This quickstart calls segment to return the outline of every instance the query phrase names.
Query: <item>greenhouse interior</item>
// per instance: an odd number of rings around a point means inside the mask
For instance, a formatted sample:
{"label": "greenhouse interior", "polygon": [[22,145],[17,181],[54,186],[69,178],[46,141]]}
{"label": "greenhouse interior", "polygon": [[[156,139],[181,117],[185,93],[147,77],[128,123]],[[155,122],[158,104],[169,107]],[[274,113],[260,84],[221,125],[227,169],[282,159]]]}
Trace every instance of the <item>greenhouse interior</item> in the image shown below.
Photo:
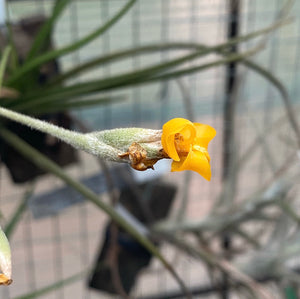
{"label": "greenhouse interior", "polygon": [[187,298],[230,299],[300,299],[300,40],[300,2],[295,0],[58,0],[0,0],[0,299],[106,299],[120,298],[153,299]]}

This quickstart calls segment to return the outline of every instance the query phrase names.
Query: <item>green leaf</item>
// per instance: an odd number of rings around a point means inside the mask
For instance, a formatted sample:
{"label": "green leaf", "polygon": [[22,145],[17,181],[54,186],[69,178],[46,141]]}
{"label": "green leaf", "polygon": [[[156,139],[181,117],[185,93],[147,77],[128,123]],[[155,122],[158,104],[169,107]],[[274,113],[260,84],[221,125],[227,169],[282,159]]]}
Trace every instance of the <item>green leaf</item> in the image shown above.
{"label": "green leaf", "polygon": [[17,207],[15,211],[9,221],[6,225],[4,231],[8,239],[9,238],[10,238],[15,228],[21,219],[21,218],[27,207],[27,204],[29,199],[32,194],[32,189],[27,191],[26,191],[21,201]]}
{"label": "green leaf", "polygon": [[225,58],[216,60],[209,63],[203,64],[198,66],[187,68],[173,72],[171,72],[153,77],[146,80],[147,82],[152,81],[166,80],[190,74],[208,69],[214,67],[225,64],[235,61],[242,61],[246,58],[258,52],[261,48],[262,47],[258,46],[243,53],[240,53],[228,55]]}
{"label": "green leaf", "polygon": [[[199,57],[200,56],[214,52],[224,51],[229,47],[238,42],[241,42],[276,29],[289,21],[289,19],[283,19],[265,28],[237,38],[233,39],[228,42],[211,47],[206,47],[202,45],[188,44],[188,46],[194,47],[197,50],[192,53],[179,58],[174,59],[170,61],[153,65],[140,70],[108,78],[65,87],[54,87],[36,91],[22,98],[22,102],[18,99],[7,104],[6,106],[20,111],[28,111],[40,107],[51,102],[60,99],[66,99],[72,97],[76,97],[88,94],[97,91],[101,91],[114,88],[118,88],[131,85],[140,84],[149,81],[154,81],[157,74],[162,73],[183,63]],[[132,49],[98,58],[98,63],[111,60],[112,61],[135,53],[152,50],[157,50],[153,44],[150,48],[144,47],[137,49]],[[76,70],[79,72],[88,67],[92,67],[92,61],[87,64],[81,66]],[[173,47],[188,47],[179,43],[175,43],[174,45],[163,45],[164,48]],[[183,71],[184,74],[188,73],[188,68]],[[197,70],[190,69],[191,73],[192,72]],[[173,75],[176,76],[180,74],[178,73]]]}
{"label": "green leaf", "polygon": [[288,117],[288,119],[295,133],[297,140],[299,149],[300,147],[300,130],[298,122],[293,110],[293,107],[290,98],[286,89],[279,79],[278,79],[270,72],[265,69],[259,65],[254,63],[249,60],[244,60],[244,64],[258,73],[264,77],[277,88],[281,95]]}
{"label": "green leaf", "polygon": [[258,30],[236,38],[231,39],[224,43],[214,46],[209,47],[201,44],[193,43],[187,43],[179,42],[175,43],[159,44],[149,45],[121,51],[93,59],[87,62],[73,68],[63,74],[58,76],[51,84],[56,84],[61,82],[72,77],[77,74],[81,73],[84,71],[88,71],[97,66],[111,62],[115,61],[122,58],[126,58],[130,56],[139,55],[143,53],[151,52],[155,52],[163,50],[177,49],[192,49],[198,51],[184,57],[181,59],[175,59],[168,62],[159,65],[162,69],[165,68],[176,66],[186,61],[198,58],[202,56],[217,52],[224,51],[231,48],[232,46],[237,44],[267,33],[271,32],[279,27],[284,25],[290,22],[290,19],[282,19],[265,28]]}
{"label": "green leaf", "polygon": [[258,49],[255,48],[244,53],[231,55],[223,59],[218,60],[198,66],[160,75],[161,71],[161,68],[157,66],[145,68],[141,70],[127,73],[122,75],[118,75],[110,78],[83,83],[72,86],[62,87],[47,91],[47,94],[43,96],[24,100],[20,104],[15,102],[10,107],[17,110],[28,111],[43,104],[49,103],[58,97],[62,98],[71,97],[97,92],[140,84],[169,79],[188,74],[227,63],[229,62],[242,60],[249,56],[254,54]]}
{"label": "green leaf", "polygon": [[94,31],[83,38],[74,43],[63,48],[51,51],[37,57],[27,62],[17,71],[9,79],[7,83],[8,85],[12,85],[25,74],[34,69],[47,62],[55,59],[62,56],[79,49],[95,39],[106,31],[116,23],[130,8],[137,0],[129,0],[126,4],[121,10],[106,23],[102,26]]}
{"label": "green leaf", "polygon": [[47,20],[39,31],[36,37],[35,38],[26,60],[27,61],[31,59],[35,56],[40,53],[44,46],[46,41],[50,38],[53,30],[53,27],[58,18],[66,7],[69,4],[70,0],[57,0],[54,6],[51,17]]}
{"label": "green leaf", "polygon": [[56,282],[45,287],[32,292],[27,294],[15,297],[12,299],[29,299],[40,298],[40,297],[58,289],[74,282],[78,280],[83,277],[83,275],[87,273],[87,271],[83,271],[83,272],[78,273],[67,278]]}
{"label": "green leaf", "polygon": [[11,46],[6,46],[4,50],[2,56],[1,54],[0,69],[0,91],[1,91],[4,75],[8,59],[9,55],[11,51]]}
{"label": "green leaf", "polygon": [[64,101],[55,101],[55,104],[52,102],[49,103],[49,105],[42,105],[41,107],[37,107],[35,111],[35,109],[33,109],[29,111],[33,114],[50,113],[62,111],[76,109],[88,108],[90,107],[108,104],[111,104],[125,99],[125,97],[121,96],[117,96],[113,97],[102,97],[90,99],[85,99],[66,101],[64,98]]}
{"label": "green leaf", "polygon": [[[204,49],[206,51],[202,53],[199,52],[199,56],[203,55],[208,54],[207,49],[198,44],[194,43],[188,43],[182,42],[180,43],[176,43],[156,44],[138,47],[133,48],[131,49],[123,50],[112,53],[92,59],[73,68],[59,75],[50,82],[48,86],[56,85],[64,81],[82,73],[86,71],[90,71],[92,69],[110,63],[118,61],[116,60],[124,59],[128,57],[136,56],[138,55],[163,51],[176,50],[180,49],[187,50],[195,50],[199,51]],[[228,47],[227,42],[224,47]]]}
{"label": "green leaf", "polygon": [[9,66],[12,71],[16,71],[19,66],[18,56],[14,39],[11,22],[10,17],[9,9],[7,4],[5,8],[6,10],[6,15],[7,19],[6,23],[7,35],[7,39],[9,44],[12,48],[11,62]]}

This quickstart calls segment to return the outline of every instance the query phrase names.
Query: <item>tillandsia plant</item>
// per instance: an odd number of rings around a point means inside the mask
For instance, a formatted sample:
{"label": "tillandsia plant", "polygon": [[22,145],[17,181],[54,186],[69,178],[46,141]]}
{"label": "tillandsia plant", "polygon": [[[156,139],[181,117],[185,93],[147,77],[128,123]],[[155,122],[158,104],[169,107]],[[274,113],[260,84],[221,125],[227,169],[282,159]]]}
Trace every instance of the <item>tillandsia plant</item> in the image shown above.
{"label": "tillandsia plant", "polygon": [[[247,58],[261,50],[261,46],[236,54],[231,53],[232,46],[269,33],[288,22],[282,13],[282,19],[278,20],[266,28],[232,39],[224,43],[212,46],[195,43],[178,42],[144,45],[136,48],[120,50],[106,55],[94,57],[87,61],[56,75],[41,87],[38,83],[37,77],[38,71],[41,67],[50,61],[71,53],[83,47],[100,36],[110,28],[135,4],[136,0],[127,1],[123,7],[110,19],[103,25],[81,39],[60,49],[48,49],[45,53],[44,46],[51,35],[55,24],[71,0],[56,0],[54,4],[52,13],[41,29],[22,63],[18,63],[12,38],[12,53],[8,69],[3,81],[4,86],[0,93],[1,105],[9,109],[0,108],[2,116],[47,133],[67,142],[77,148],[109,160],[130,163],[133,168],[140,170],[151,168],[159,160],[165,158],[173,158],[172,171],[189,170],[196,171],[206,178],[210,180],[210,158],[207,148],[208,144],[215,134],[215,130],[209,126],[195,123],[181,119],[174,119],[164,125],[163,130],[153,130],[138,128],[128,128],[82,134],[70,131],[13,111],[39,116],[44,113],[63,111],[70,109],[79,108],[120,100],[120,97],[106,96],[105,91],[142,84],[162,81],[204,70],[234,61],[238,61],[269,80],[280,91],[287,103],[287,96],[284,88],[274,76]],[[96,78],[77,84],[72,83],[72,80],[94,68],[142,54],[176,50],[186,49],[189,53],[133,71],[129,70],[122,74],[114,74],[107,78]],[[85,187],[76,183],[51,163],[48,168],[58,177],[62,179],[107,213],[110,217],[124,228],[159,259],[167,269],[173,271],[171,267],[147,237],[142,236],[108,205],[98,199],[98,197]],[[218,264],[215,258],[211,259],[206,252],[196,251],[194,255],[204,260],[210,260],[209,266],[218,266],[223,272],[227,271],[223,264]],[[187,67],[185,63],[205,56],[214,53],[220,56],[216,60],[209,62],[205,61],[198,64]],[[44,157],[37,152],[27,150],[27,158],[41,164]],[[235,221],[241,217],[229,215],[228,222],[218,229],[222,232],[231,225],[239,229]],[[0,129],[0,135],[5,139],[12,141],[13,137],[6,133],[2,123]],[[14,141],[16,146],[21,153],[28,144],[19,142],[16,137]],[[214,215],[203,226],[214,225],[219,223]],[[180,249],[187,248],[186,252],[193,252],[193,246],[185,242]],[[7,284],[10,280],[9,273],[3,271],[4,277],[3,282]],[[177,241],[173,230],[167,239]],[[196,226],[195,235],[199,236],[199,225]],[[177,230],[184,230],[184,223],[180,223],[181,227]],[[232,275],[238,282],[242,276],[237,277]]]}
{"label": "tillandsia plant", "polygon": [[[168,149],[175,147],[178,155],[184,166],[184,160],[188,161],[187,165],[173,170],[178,171],[188,169],[196,171],[208,179],[207,173],[210,172],[209,156],[207,150],[208,142],[215,136],[215,130],[210,126],[193,123],[184,119],[173,119],[164,126],[162,130],[155,130],[140,128],[125,128],[108,130],[83,134],[64,129],[54,125],[4,108],[0,108],[0,115],[7,118],[43,132],[48,133],[66,142],[75,147],[105,159],[120,162],[127,162],[134,168],[138,170],[145,170],[152,167],[159,160],[165,158],[174,158],[174,151]],[[170,272],[177,281],[187,298],[191,298],[183,282],[172,267],[159,252],[155,246],[112,208],[99,200],[97,196],[83,185],[75,182],[61,171],[57,166],[52,164],[36,151],[32,159],[39,165],[47,166],[51,171],[89,199],[96,205],[107,213],[113,220],[125,229],[143,245],[150,252],[157,257]],[[16,141],[22,149],[22,153],[26,156],[32,156],[34,150],[30,150],[27,145],[3,128],[0,128],[0,135],[16,145]],[[204,166],[196,167],[195,164],[202,163],[205,158]],[[195,157],[188,157],[196,151]],[[170,130],[173,126],[174,130]]]}
{"label": "tillandsia plant", "polygon": [[11,255],[10,246],[7,238],[0,226],[0,285],[8,285],[12,283],[11,274],[12,274],[11,267]]}
{"label": "tillandsia plant", "polygon": [[[30,44],[25,47],[21,44],[13,25],[9,21],[3,37],[0,31],[0,51],[4,49],[5,45],[11,47],[11,54],[8,61],[3,82],[3,86],[0,96],[2,100],[1,106],[55,123],[68,129],[72,128],[72,120],[67,112],[74,109],[83,108],[124,100],[128,94],[117,94],[112,93],[108,96],[107,91],[112,91],[122,88],[176,78],[183,75],[206,70],[210,68],[235,61],[239,61],[260,74],[267,77],[265,70],[246,59],[260,51],[265,44],[259,44],[247,51],[233,55],[230,50],[233,46],[247,41],[253,38],[268,34],[290,21],[283,15],[281,19],[264,28],[213,46],[194,43],[179,42],[150,44],[132,48],[115,51],[106,55],[99,55],[68,69],[59,69],[58,61],[66,55],[82,49],[91,42],[99,38],[120,20],[135,4],[138,0],[129,0],[106,22],[80,39],[55,50],[51,42],[56,23],[72,1],[68,0],[55,0],[53,4],[52,11],[48,17],[41,20],[35,20],[41,27],[34,29],[34,33],[27,30],[32,30],[32,26],[27,26],[26,36],[30,36]],[[100,68],[104,65],[125,61],[129,57],[138,57],[142,55],[166,51],[176,51],[185,50],[189,52],[163,62],[158,61],[137,70],[128,70],[121,74],[115,74],[105,78],[83,79],[78,85],[77,81],[78,77],[87,74],[96,68]],[[21,128],[17,124],[4,123],[3,125],[58,164],[64,166],[77,161],[77,157],[75,151],[64,143],[48,144],[46,135]],[[2,147],[1,158],[8,168],[15,183],[21,183],[31,180],[42,173],[27,159],[23,159],[17,150],[13,150],[9,147]],[[185,63],[206,56],[212,53],[222,56],[211,62],[203,62],[191,67],[186,67]],[[44,70],[52,70],[50,76],[45,76]],[[186,159],[184,167],[186,168],[190,159]],[[148,167],[147,163],[143,165],[138,165],[135,167]],[[19,165],[16,161],[21,161],[23,166]],[[175,163],[171,169],[175,170],[175,165],[180,165]],[[276,85],[276,81],[269,80]],[[22,173],[20,169],[27,169]],[[23,23],[21,28],[26,29]],[[208,172],[205,177],[210,177]],[[194,156],[192,151],[190,156]],[[18,159],[13,158],[18,155]]]}
{"label": "tillandsia plant", "polygon": [[[35,34],[35,38],[31,41],[31,46],[27,45],[26,50],[21,46],[10,25],[7,26],[7,35],[12,51],[3,83],[6,92],[1,95],[4,99],[2,106],[18,111],[37,116],[45,113],[49,113],[99,105],[103,103],[118,101],[125,96],[106,96],[105,91],[131,86],[174,78],[185,74],[189,74],[234,61],[239,61],[261,74],[265,76],[262,70],[253,63],[245,60],[259,51],[263,47],[259,46],[236,55],[230,55],[230,50],[233,46],[259,36],[268,34],[290,21],[284,16],[279,20],[267,27],[214,46],[210,46],[194,43],[176,42],[151,44],[133,48],[120,50],[104,55],[92,57],[87,61],[69,69],[54,73],[47,80],[43,80],[42,86],[39,77],[42,69],[50,63],[78,50],[83,48],[106,32],[113,26],[133,7],[137,0],[128,0],[108,21],[80,39],[59,49],[49,47],[55,25],[59,18],[73,1],[67,0],[55,0],[51,14]],[[176,51],[182,49],[190,52],[165,62],[156,63],[138,70],[130,71],[104,78],[97,78],[93,80],[86,80],[79,84],[71,82],[76,78],[104,65],[126,60],[129,57],[135,57],[146,54],[164,51]],[[212,62],[204,63],[191,67],[184,67],[185,63],[206,56],[212,53],[216,53],[224,57],[219,58]],[[23,52],[21,62],[18,56],[19,47]]]}
{"label": "tillandsia plant", "polygon": [[191,170],[196,171],[206,179],[210,180],[211,176],[210,159],[207,148],[209,143],[214,137],[216,133],[215,129],[208,125],[197,123],[193,123],[188,120],[181,118],[176,118],[169,121],[164,125],[162,130],[156,130],[141,128],[121,128],[88,133],[84,134],[68,130],[48,123],[4,108],[0,108],[0,115],[11,120],[15,121],[40,131],[54,136],[78,149],[83,150],[104,159],[112,161],[129,163],[134,169],[143,171],[149,168],[153,169],[153,165],[159,160],[165,158],[170,158],[174,160],[172,164],[171,171]]}

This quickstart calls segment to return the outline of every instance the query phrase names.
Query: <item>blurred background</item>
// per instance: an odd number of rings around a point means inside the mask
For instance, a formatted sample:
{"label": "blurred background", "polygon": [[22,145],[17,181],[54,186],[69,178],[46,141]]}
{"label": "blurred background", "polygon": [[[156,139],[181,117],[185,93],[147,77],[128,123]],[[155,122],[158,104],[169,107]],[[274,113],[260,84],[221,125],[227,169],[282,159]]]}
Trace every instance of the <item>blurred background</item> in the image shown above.
{"label": "blurred background", "polygon": [[[186,61],[183,66],[191,71],[181,76],[126,85],[102,91],[103,96],[117,100],[69,111],[75,129],[83,127],[89,131],[132,126],[159,129],[171,118],[182,117],[213,126],[218,133],[209,148],[213,177],[209,183],[196,173],[169,173],[170,163],[163,161],[157,163],[157,171],[148,170],[142,173],[112,164],[108,164],[120,200],[129,197],[127,188],[131,184],[137,185],[140,191],[150,194],[147,186],[159,185],[163,189],[162,196],[168,202],[167,207],[156,206],[162,213],[161,220],[171,219],[171,226],[155,229],[186,239],[189,245],[206,250],[216,257],[232,262],[243,273],[263,281],[262,285],[273,298],[297,298],[299,280],[297,269],[299,263],[300,239],[297,230],[299,222],[299,198],[297,184],[299,180],[299,164],[296,128],[299,120],[300,40],[300,5],[299,1],[267,0],[204,1],[188,0],[137,0],[121,19],[96,39],[78,50],[58,58],[56,62],[59,73],[73,68],[95,57],[152,44],[182,43],[203,45],[210,47],[225,43],[230,39],[245,35],[271,26],[282,17],[292,16],[285,25],[275,27],[264,34],[228,48],[225,54],[210,52],[206,56]],[[18,210],[22,214],[10,237],[13,261],[13,285],[0,288],[0,298],[110,298],[119,297],[100,287],[88,287],[93,271],[81,272],[94,267],[108,237],[108,216],[73,191],[57,178],[48,174],[21,183],[14,183],[7,168],[2,163],[0,182],[1,227],[5,227]],[[248,298],[248,293],[236,287],[234,278],[221,274],[204,259],[161,238],[159,248],[189,289],[195,293],[195,298]],[[59,49],[80,39],[112,18],[127,2],[122,0],[71,0],[57,21],[51,38],[53,48]],[[132,55],[111,63],[104,63],[65,82],[67,86],[115,76],[174,59],[190,53],[191,49],[179,47],[169,50],[152,51],[141,55]],[[176,282],[155,258],[146,259],[145,266],[139,266],[129,290],[132,298],[185,298]],[[64,170],[72,177],[85,182],[90,188],[101,195],[101,201],[110,202],[110,194],[102,167],[88,154],[77,152],[75,157]],[[54,4],[53,0],[6,0],[7,13],[12,24],[41,15],[50,16]],[[246,53],[253,50],[248,59],[266,71],[258,71],[239,60],[219,63],[194,72],[191,68],[214,62],[231,53]],[[211,221],[207,226],[200,223],[203,219]],[[35,297],[21,297],[33,292]],[[37,294],[36,290],[44,290],[45,294]],[[291,2],[291,8],[282,9]],[[126,265],[119,266],[126,272]],[[55,282],[65,283],[62,287]]]}

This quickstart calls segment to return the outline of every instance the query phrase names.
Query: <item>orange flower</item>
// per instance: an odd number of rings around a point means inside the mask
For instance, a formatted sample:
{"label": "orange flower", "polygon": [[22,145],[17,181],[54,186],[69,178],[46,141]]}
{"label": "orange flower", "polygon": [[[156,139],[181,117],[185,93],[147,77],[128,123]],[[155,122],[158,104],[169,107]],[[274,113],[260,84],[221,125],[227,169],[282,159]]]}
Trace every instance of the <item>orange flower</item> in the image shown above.
{"label": "orange flower", "polygon": [[207,148],[209,143],[216,135],[216,130],[208,125],[197,123],[193,123],[188,120],[181,118],[176,118],[169,121],[163,125],[163,130],[161,139],[164,150],[173,161],[171,171],[193,170],[197,172],[205,178],[209,181],[211,177],[210,158]]}

